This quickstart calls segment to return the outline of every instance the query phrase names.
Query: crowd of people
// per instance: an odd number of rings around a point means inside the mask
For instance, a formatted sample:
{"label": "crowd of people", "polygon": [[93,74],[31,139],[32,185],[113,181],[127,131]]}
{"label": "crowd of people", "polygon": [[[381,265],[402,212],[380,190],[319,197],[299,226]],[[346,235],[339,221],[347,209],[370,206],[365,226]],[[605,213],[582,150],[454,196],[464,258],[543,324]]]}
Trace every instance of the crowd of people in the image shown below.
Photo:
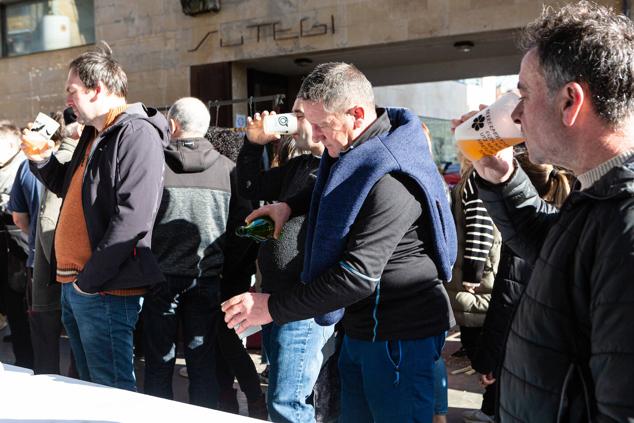
{"label": "crowd of people", "polygon": [[[0,121],[1,267],[1,312],[7,315],[16,363],[40,373],[62,373],[112,387],[137,391],[134,355],[144,355],[143,393],[173,399],[172,378],[180,345],[187,367],[189,403],[238,413],[235,379],[246,396],[249,416],[276,422],[444,422],[447,411],[447,374],[441,354],[448,331],[458,324],[463,348],[484,389],[482,408],[464,413],[465,422],[628,421],[634,419],[634,330],[634,120],[634,25],[628,18],[583,0],[559,9],[548,8],[524,30],[518,89],[522,98],[511,116],[521,127],[526,142],[472,162],[463,159],[460,182],[449,192],[431,156],[431,136],[417,116],[407,109],[375,105],[372,85],[360,70],[348,63],[322,63],[304,78],[292,108],[298,122],[297,134],[285,137],[264,132],[263,120],[273,112],[263,111],[248,118],[245,133],[211,127],[209,109],[198,99],[188,96],[175,101],[165,115],[140,103],[127,103],[128,78],[106,44],[71,61],[65,86],[67,109],[51,115],[61,126],[49,141],[29,126],[21,130],[8,121]],[[268,364],[268,388],[263,393],[258,373],[239,336],[259,324]],[[237,227],[264,215],[274,220],[274,239],[259,244],[236,235]],[[67,333],[72,354],[70,369],[60,369],[60,333]],[[451,122],[454,128],[477,113],[472,111]],[[256,272],[260,281],[258,293],[251,289]],[[274,165],[266,157],[275,150]]]}

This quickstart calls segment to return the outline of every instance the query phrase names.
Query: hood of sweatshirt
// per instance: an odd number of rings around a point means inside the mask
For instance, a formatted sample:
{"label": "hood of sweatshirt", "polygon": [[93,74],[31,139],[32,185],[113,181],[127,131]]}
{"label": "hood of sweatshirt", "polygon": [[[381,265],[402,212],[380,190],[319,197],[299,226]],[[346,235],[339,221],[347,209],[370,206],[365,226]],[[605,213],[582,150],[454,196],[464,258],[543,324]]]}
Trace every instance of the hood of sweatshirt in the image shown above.
{"label": "hood of sweatshirt", "polygon": [[182,139],[173,139],[164,149],[166,162],[171,169],[177,173],[199,173],[211,167],[221,156],[206,138],[184,138]]}
{"label": "hood of sweatshirt", "polygon": [[123,125],[131,120],[138,119],[142,119],[150,123],[156,130],[161,140],[161,143],[164,148],[169,144],[170,136],[169,124],[165,116],[156,109],[152,108],[147,108],[143,103],[131,103],[127,108],[106,131],[109,131],[115,128]]}

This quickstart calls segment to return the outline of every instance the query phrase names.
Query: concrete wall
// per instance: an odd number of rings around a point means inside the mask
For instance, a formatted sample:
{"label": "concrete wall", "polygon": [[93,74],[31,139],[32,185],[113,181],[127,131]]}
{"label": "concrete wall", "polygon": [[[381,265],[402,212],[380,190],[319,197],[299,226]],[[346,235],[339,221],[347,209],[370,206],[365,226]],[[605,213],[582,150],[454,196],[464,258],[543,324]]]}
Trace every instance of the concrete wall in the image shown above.
{"label": "concrete wall", "polygon": [[[295,0],[223,0],[221,12],[192,17],[184,16],[179,0],[95,0],[96,39],[108,40],[128,74],[130,85],[130,101],[142,101],[150,105],[167,105],[180,96],[189,95],[189,66],[194,65],[350,48],[361,48],[366,46],[517,28],[537,16],[542,2],[534,0],[322,0],[318,2]],[[48,111],[64,107],[63,89],[69,61],[88,47],[81,47],[58,51],[39,53],[22,57],[0,59],[0,117],[14,120],[21,124],[31,119],[39,111]],[[605,0],[600,2],[620,7],[621,1]],[[233,83],[239,91],[244,91],[244,82],[238,81]],[[235,74],[244,76],[244,71]]]}

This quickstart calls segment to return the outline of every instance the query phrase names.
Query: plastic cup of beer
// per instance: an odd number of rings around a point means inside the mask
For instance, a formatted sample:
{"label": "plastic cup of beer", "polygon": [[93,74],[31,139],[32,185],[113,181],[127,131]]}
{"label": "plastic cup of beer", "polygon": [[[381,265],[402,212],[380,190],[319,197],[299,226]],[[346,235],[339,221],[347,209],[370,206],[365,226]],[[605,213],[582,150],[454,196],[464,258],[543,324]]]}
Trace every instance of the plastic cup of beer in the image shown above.
{"label": "plastic cup of beer", "polygon": [[505,94],[494,103],[473,116],[456,128],[454,134],[457,146],[466,158],[472,161],[478,160],[486,156],[492,156],[503,149],[524,142],[524,138],[519,125],[513,121],[511,114],[519,102],[519,98],[513,91]]}
{"label": "plastic cup of beer", "polygon": [[270,135],[279,134],[296,134],[298,125],[297,116],[293,113],[285,113],[283,114],[276,114],[268,115],[263,118],[263,132]]}
{"label": "plastic cup of beer", "polygon": [[45,114],[40,112],[33,123],[31,128],[31,132],[35,132],[39,134],[39,136],[30,134],[22,137],[22,141],[27,147],[27,153],[34,155],[40,153],[48,148],[48,142],[59,127],[59,123]]}

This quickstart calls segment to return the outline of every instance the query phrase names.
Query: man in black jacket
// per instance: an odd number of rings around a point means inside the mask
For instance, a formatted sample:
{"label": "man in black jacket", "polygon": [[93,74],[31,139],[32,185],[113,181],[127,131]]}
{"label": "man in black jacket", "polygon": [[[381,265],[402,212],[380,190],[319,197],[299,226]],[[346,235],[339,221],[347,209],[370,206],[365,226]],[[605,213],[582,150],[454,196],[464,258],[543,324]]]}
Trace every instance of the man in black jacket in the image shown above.
{"label": "man in black jacket", "polygon": [[511,149],[476,162],[479,192],[507,245],[534,266],[534,271],[518,307],[509,333],[500,381],[499,418],[503,421],[626,421],[634,417],[634,325],[634,160],[634,24],[626,17],[589,2],[580,2],[557,11],[549,8],[525,31],[524,44],[527,52],[522,61],[518,85],[522,99],[512,115],[522,128],[531,160],[538,163],[552,163],[572,170],[578,178],[577,188],[559,210],[541,200],[525,174],[513,159]]}
{"label": "man in black jacket", "polygon": [[339,360],[341,380],[341,421],[350,422],[430,422],[433,414],[433,367],[443,345],[445,332],[453,323],[447,295],[442,285],[449,277],[456,252],[455,229],[441,179],[431,159],[427,141],[418,118],[405,109],[376,109],[371,84],[358,69],[346,63],[326,63],[317,67],[304,81],[298,95],[306,118],[312,125],[313,137],[326,147],[310,204],[302,282],[288,290],[271,294],[245,294],[232,298],[223,305],[229,327],[239,326],[238,332],[251,325],[273,322],[280,324],[314,317],[320,325],[331,324],[341,318],[345,334]]}
{"label": "man in black jacket", "polygon": [[[271,420],[278,423],[315,422],[315,409],[307,400],[311,394],[319,373],[323,358],[322,348],[333,332],[333,325],[322,327],[311,318],[282,324],[270,323],[262,328],[264,345],[269,363],[268,407]],[[263,171],[262,156],[265,145],[278,137],[264,132],[262,126],[253,124],[253,119],[249,118],[247,136],[238,158],[237,167],[240,192],[246,199],[264,201],[290,201],[293,196],[304,190],[312,191],[324,146],[313,140],[310,123],[306,120],[300,102],[296,101],[292,109],[298,120],[298,132],[292,136],[297,148],[311,154],[301,154],[278,167]],[[284,226],[283,232],[278,239],[267,241],[260,246],[258,263],[262,276],[262,291],[268,293],[282,292],[300,284],[307,224],[306,214],[293,216]],[[256,113],[254,119],[260,123],[260,114]]]}
{"label": "man in black jacket", "polygon": [[163,277],[150,248],[153,224],[161,200],[164,162],[163,145],[169,142],[167,120],[155,110],[146,109],[142,104],[126,104],[127,77],[120,65],[115,61],[108,46],[104,45],[101,49],[84,53],[71,62],[66,86],[67,102],[82,123],[86,125],[70,162],[61,164],[52,153],[53,143],[44,141],[34,132],[24,131],[22,147],[31,162],[30,167],[47,188],[63,198],[51,255],[52,280],[62,283],[62,320],[69,338],[80,377],[85,380],[129,390],[136,390],[133,362],[132,334],[138,318],[141,296],[147,287],[163,281]]}

